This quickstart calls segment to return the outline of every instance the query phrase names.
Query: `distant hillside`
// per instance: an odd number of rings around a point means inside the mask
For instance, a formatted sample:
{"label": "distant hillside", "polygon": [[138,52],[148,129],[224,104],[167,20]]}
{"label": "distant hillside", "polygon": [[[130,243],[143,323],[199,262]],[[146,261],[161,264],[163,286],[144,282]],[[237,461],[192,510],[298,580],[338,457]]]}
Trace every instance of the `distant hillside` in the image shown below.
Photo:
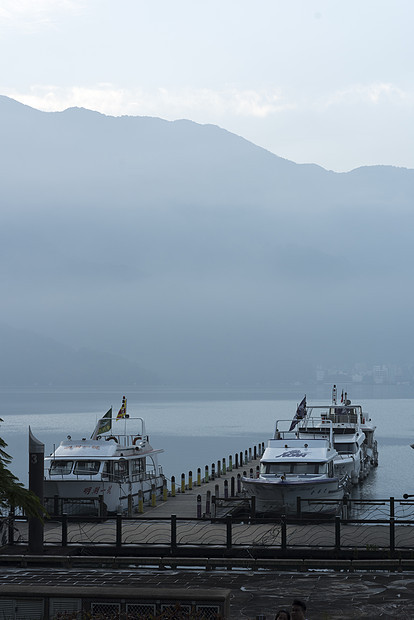
{"label": "distant hillside", "polygon": [[0,386],[12,386],[17,385],[32,386],[36,385],[45,386],[78,386],[93,385],[98,386],[121,385],[128,386],[155,385],[159,384],[159,378],[154,374],[142,369],[135,363],[129,361],[119,355],[114,355],[87,349],[76,350],[58,343],[50,338],[46,338],[27,331],[18,330],[2,325],[0,329],[0,346],[2,353],[0,360]]}
{"label": "distant hillside", "polygon": [[[164,382],[184,384],[269,384],[310,380],[318,364],[383,363],[408,363],[412,359],[411,322],[414,299],[410,284],[414,252],[414,171],[384,166],[364,167],[341,175],[311,164],[298,166],[216,126],[143,117],[112,117],[76,108],[57,113],[43,113],[0,96],[0,166],[2,202],[0,236],[0,276],[3,287],[2,320],[12,328],[38,334],[71,348],[56,367],[42,355],[48,348],[46,341],[33,343],[26,367],[47,379],[55,368],[71,382],[107,377],[109,366],[132,378],[138,374],[153,383],[153,372]],[[4,363],[4,380],[13,383],[23,358],[11,349],[8,365]],[[117,360],[84,351],[109,351]]]}

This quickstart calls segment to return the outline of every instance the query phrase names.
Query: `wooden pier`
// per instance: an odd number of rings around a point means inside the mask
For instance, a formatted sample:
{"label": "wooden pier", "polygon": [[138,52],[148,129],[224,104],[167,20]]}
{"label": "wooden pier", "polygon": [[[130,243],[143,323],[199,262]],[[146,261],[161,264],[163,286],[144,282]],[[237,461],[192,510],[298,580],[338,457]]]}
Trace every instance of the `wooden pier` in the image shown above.
{"label": "wooden pier", "polygon": [[[148,502],[144,507],[144,513],[133,513],[137,517],[154,517],[167,518],[175,515],[185,518],[222,517],[231,514],[235,506],[244,502],[241,493],[241,484],[240,480],[243,475],[256,475],[256,470],[259,465],[260,458],[257,456],[236,469],[232,465],[231,470],[227,465],[224,472],[222,467],[219,476],[215,470],[213,477],[210,472],[207,482],[199,476],[200,485],[196,478],[188,476],[175,483],[175,491],[171,488],[165,501],[157,498],[155,507]],[[246,508],[249,503],[245,501]]]}

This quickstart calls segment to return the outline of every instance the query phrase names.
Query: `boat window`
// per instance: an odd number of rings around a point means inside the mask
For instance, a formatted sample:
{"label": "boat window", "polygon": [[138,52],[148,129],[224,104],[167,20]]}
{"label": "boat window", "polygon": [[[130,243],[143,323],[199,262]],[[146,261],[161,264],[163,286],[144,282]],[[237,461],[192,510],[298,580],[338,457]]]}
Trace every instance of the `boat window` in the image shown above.
{"label": "boat window", "polygon": [[104,464],[102,474],[105,478],[106,477],[110,476],[111,472],[111,463],[107,461],[105,461]]}
{"label": "boat window", "polygon": [[50,471],[50,475],[65,475],[70,474],[72,469],[73,463],[73,461],[61,460],[51,461]]}
{"label": "boat window", "polygon": [[128,462],[124,460],[120,461],[117,461],[113,462],[113,473],[115,478],[117,479],[126,476],[128,473]]}
{"label": "boat window", "polygon": [[309,463],[303,462],[299,463],[295,462],[289,463],[288,461],[283,463],[263,463],[261,467],[261,473],[266,474],[317,474],[326,473],[327,463]]}
{"label": "boat window", "polygon": [[131,473],[132,475],[142,473],[145,469],[145,459],[134,459],[131,463]]}
{"label": "boat window", "polygon": [[291,473],[300,474],[313,474],[324,473],[326,470],[326,464],[322,463],[305,463],[299,462],[301,463],[293,463],[292,466]]}
{"label": "boat window", "polygon": [[94,461],[76,461],[74,469],[74,474],[81,475],[92,475],[98,473],[100,466],[100,461]]}
{"label": "boat window", "polygon": [[336,443],[335,442],[334,447],[339,454],[355,454],[357,451],[357,444],[352,442],[350,443]]}

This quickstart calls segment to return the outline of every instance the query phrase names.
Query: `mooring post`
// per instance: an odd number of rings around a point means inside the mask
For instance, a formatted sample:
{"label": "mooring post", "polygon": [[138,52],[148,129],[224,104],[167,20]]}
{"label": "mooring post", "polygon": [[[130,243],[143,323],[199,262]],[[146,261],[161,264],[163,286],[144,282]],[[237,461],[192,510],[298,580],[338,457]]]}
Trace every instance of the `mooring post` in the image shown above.
{"label": "mooring post", "polygon": [[232,472],[233,467],[232,460],[232,455],[229,455],[229,464],[228,468],[229,472]]}
{"label": "mooring post", "polygon": [[206,496],[206,508],[205,513],[207,517],[210,517],[211,515],[211,491],[207,491]]}
{"label": "mooring post", "polygon": [[238,453],[236,453],[235,456],[235,469],[238,469],[239,465],[239,460]]}
{"label": "mooring post", "polygon": [[228,481],[226,478],[224,481],[224,498],[227,499],[228,499],[229,494],[228,489]]}
{"label": "mooring post", "polygon": [[[29,490],[33,492],[39,499],[42,506],[44,502],[44,444],[34,437],[29,426]],[[28,549],[30,553],[37,554],[43,553],[44,531],[44,526],[40,517],[29,517],[28,544]]]}
{"label": "mooring post", "polygon": [[256,513],[256,497],[254,496],[253,495],[250,499],[250,517],[253,518],[255,517]]}
{"label": "mooring post", "polygon": [[200,487],[201,485],[201,470],[200,466],[197,470],[197,486]]}
{"label": "mooring post", "polygon": [[144,512],[144,498],[142,489],[139,489],[138,492],[138,512],[139,514],[143,514]]}
{"label": "mooring post", "polygon": [[234,497],[235,495],[235,478],[233,475],[231,478],[231,488],[230,493],[231,497]]}
{"label": "mooring post", "polygon": [[209,479],[209,470],[208,465],[205,465],[205,471],[204,482],[207,483],[208,483]]}
{"label": "mooring post", "polygon": [[198,494],[197,497],[197,519],[201,519],[202,515],[202,501],[201,494]]}

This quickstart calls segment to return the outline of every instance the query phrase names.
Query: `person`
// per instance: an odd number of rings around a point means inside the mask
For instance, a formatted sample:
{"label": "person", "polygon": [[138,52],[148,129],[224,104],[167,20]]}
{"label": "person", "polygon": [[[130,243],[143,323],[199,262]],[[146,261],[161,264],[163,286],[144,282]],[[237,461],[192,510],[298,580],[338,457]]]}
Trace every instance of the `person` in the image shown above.
{"label": "person", "polygon": [[276,613],[275,620],[290,620],[291,617],[289,612],[288,611],[284,609],[281,609]]}
{"label": "person", "polygon": [[291,620],[306,620],[305,613],[306,615],[306,604],[302,601],[298,599],[294,599],[291,606]]}

